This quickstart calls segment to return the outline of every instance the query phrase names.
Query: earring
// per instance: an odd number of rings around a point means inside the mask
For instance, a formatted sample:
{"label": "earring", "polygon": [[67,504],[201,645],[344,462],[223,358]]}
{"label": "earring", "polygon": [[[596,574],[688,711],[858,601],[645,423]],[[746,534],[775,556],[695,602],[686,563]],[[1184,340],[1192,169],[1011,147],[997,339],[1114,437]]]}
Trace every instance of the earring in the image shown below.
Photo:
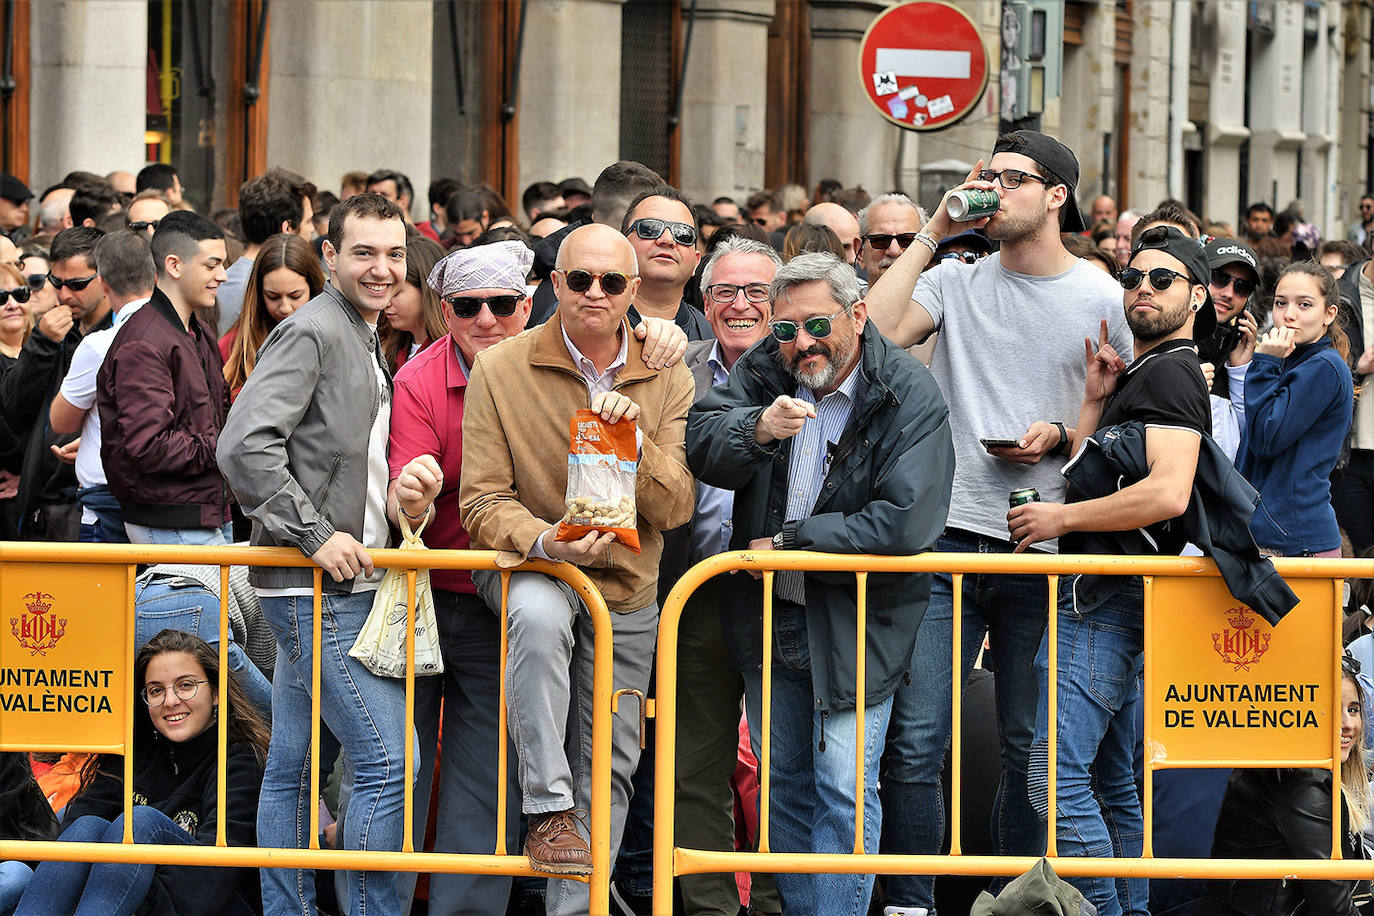
{"label": "earring", "polygon": [[212,709],[212,721],[216,722],[218,721],[219,703],[214,703]]}

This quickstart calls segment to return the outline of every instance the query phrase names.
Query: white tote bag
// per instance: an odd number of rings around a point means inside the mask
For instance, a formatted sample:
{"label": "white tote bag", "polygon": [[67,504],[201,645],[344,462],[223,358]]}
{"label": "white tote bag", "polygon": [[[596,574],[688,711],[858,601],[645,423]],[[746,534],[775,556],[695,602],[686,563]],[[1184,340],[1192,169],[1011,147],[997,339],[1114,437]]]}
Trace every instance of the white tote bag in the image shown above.
{"label": "white tote bag", "polygon": [[[406,672],[406,630],[408,593],[406,569],[392,568],[386,571],[374,598],[372,609],[349,654],[358,659],[375,675],[390,677],[404,677]],[[428,569],[419,569],[416,574],[415,605],[415,675],[422,676],[440,674],[444,671]],[[420,536],[433,514],[432,510],[413,532],[405,513],[398,513],[404,541],[400,550],[426,550]]]}

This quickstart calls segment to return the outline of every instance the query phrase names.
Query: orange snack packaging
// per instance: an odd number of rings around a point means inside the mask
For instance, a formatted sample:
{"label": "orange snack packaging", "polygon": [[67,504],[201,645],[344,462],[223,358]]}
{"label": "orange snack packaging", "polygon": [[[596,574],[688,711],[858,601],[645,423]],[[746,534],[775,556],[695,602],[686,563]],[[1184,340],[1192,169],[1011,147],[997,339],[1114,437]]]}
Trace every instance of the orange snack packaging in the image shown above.
{"label": "orange snack packaging", "polygon": [[554,535],[557,541],[576,541],[591,532],[610,532],[624,546],[636,553],[641,551],[636,519],[635,492],[637,461],[635,423],[624,420],[609,424],[591,410],[583,409],[576,413],[570,423],[569,459],[565,501],[566,511]]}

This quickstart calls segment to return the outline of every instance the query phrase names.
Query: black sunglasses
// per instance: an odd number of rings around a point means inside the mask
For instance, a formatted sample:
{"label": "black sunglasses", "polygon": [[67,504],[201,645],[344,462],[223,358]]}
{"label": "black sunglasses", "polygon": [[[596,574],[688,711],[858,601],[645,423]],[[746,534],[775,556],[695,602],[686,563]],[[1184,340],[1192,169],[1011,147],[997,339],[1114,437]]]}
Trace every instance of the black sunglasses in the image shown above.
{"label": "black sunglasses", "polygon": [[31,295],[31,290],[26,286],[13,289],[0,289],[0,306],[6,305],[12,295],[16,303],[27,303]]}
{"label": "black sunglasses", "polygon": [[995,181],[1000,183],[1007,190],[1018,188],[1026,178],[1048,186],[1049,180],[1042,176],[1017,169],[1007,169],[1000,171],[984,169],[977,176],[980,181],[991,183]]}
{"label": "black sunglasses", "polygon": [[692,226],[681,222],[667,221],[656,218],[642,218],[634,221],[629,227],[629,231],[636,233],[641,239],[650,240],[656,240],[661,237],[665,230],[670,230],[674,240],[678,245],[689,246],[695,244],[697,237],[697,230]]}
{"label": "black sunglasses", "polygon": [[902,250],[906,250],[914,241],[918,233],[913,232],[893,234],[876,233],[865,236],[870,246],[876,251],[886,250],[892,243],[894,239]]}
{"label": "black sunglasses", "polygon": [[95,280],[100,276],[97,273],[85,278],[65,280],[65,281],[49,273],[48,280],[55,288],[59,290],[66,287],[78,292],[84,290]]}
{"label": "black sunglasses", "polygon": [[159,225],[161,220],[153,220],[149,221],[135,221],[128,223],[128,228],[135,232],[145,232],[150,229],[156,230]]}
{"label": "black sunglasses", "polygon": [[584,269],[577,268],[563,271],[566,284],[573,292],[584,293],[590,289],[594,281],[599,281],[602,291],[608,296],[615,296],[624,293],[628,287],[630,277],[623,273],[616,271],[610,271],[599,274],[595,274]]}
{"label": "black sunglasses", "polygon": [[1212,272],[1211,285],[1220,290],[1224,289],[1230,284],[1237,296],[1248,297],[1256,290],[1256,284],[1247,278],[1239,277],[1229,274],[1220,270]]}
{"label": "black sunglasses", "polygon": [[1126,268],[1122,270],[1119,279],[1121,286],[1127,291],[1136,289],[1147,276],[1150,284],[1156,291],[1163,291],[1169,289],[1177,278],[1189,279],[1187,274],[1160,267],[1156,267],[1147,272],[1136,268]]}
{"label": "black sunglasses", "polygon": [[36,292],[42,291],[47,282],[48,278],[46,274],[33,274],[27,276],[25,279],[31,291]]}
{"label": "black sunglasses", "polygon": [[514,314],[522,298],[517,295],[498,295],[500,296],[479,297],[454,296],[446,300],[457,318],[468,319],[476,317],[484,304],[488,306],[493,316],[500,318],[508,317]]}
{"label": "black sunglasses", "polygon": [[977,252],[967,251],[961,252],[945,252],[935,256],[933,260],[937,263],[948,260],[958,260],[966,264],[974,264],[983,256]]}
{"label": "black sunglasses", "polygon": [[1344,673],[1350,675],[1357,675],[1361,673],[1361,664],[1358,658],[1354,656],[1347,651],[1342,655],[1342,668]]}
{"label": "black sunglasses", "polygon": [[822,339],[830,336],[833,331],[833,319],[839,315],[848,311],[847,307],[843,307],[829,316],[819,316],[808,318],[800,323],[788,320],[777,320],[770,322],[769,327],[774,337],[781,343],[788,343],[793,341],[797,338],[800,327],[804,327],[811,338],[816,339]]}

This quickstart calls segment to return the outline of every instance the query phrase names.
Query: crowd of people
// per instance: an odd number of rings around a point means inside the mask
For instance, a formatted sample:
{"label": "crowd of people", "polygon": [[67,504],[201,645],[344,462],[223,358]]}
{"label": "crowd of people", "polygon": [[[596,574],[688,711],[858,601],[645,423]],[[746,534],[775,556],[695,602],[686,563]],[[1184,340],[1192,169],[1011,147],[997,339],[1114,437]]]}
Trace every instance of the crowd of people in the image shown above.
{"label": "crowd of people", "polygon": [[[228,697],[218,697],[219,571],[196,566],[151,566],[136,583],[138,725],[133,750],[134,831],[141,842],[212,845],[221,816],[230,845],[308,848],[314,776],[327,786],[324,845],[361,850],[400,850],[406,782],[414,782],[414,847],[453,853],[492,853],[503,782],[507,849],[523,851],[542,878],[412,873],[63,863],[0,866],[0,912],[404,913],[577,913],[586,912],[592,721],[593,624],[576,590],[545,574],[434,570],[431,579],[444,673],[417,679],[414,723],[405,722],[405,681],[376,675],[350,653],[383,579],[370,554],[414,526],[430,548],[495,550],[502,568],[533,558],[581,567],[611,609],[615,688],[652,695],[661,605],[690,565],[730,549],[877,554],[1042,552],[1217,555],[1230,592],[1274,624],[1297,603],[1268,557],[1363,555],[1374,549],[1374,414],[1358,393],[1374,357],[1362,330],[1374,317],[1374,197],[1347,239],[1321,242],[1296,208],[1249,207],[1240,234],[1171,200],[1138,214],[1103,196],[1079,211],[1077,157],[1045,133],[1010,132],[930,214],[907,196],[824,182],[696,204],[639,162],[613,162],[595,178],[532,183],[515,209],[489,186],[437,178],[418,224],[411,181],[393,169],[344,175],[337,195],[279,167],[244,182],[234,210],[196,214],[168,165],[103,177],[76,172],[40,195],[0,174],[0,521],[6,539],[293,547],[323,570],[319,774],[310,772],[315,577],[309,567],[231,568]],[[961,606],[962,680],[985,674],[996,702],[976,737],[1001,773],[964,783],[991,811],[964,849],[1035,857],[1054,829],[1060,856],[1141,856],[1144,828],[1137,767],[1144,594],[1138,577],[1064,576],[1059,584],[1058,672],[1049,669],[1043,576],[870,574],[861,658],[853,575],[773,574],[771,632],[762,629],[763,579],[724,575],[694,592],[680,617],[674,838],[680,846],[726,850],[753,844],[765,702],[771,705],[771,849],[852,853],[859,806],[865,852],[939,854],[944,843],[955,607]],[[1330,772],[1237,770],[1213,803],[1177,813],[1197,854],[1327,856],[1332,814]],[[962,906],[930,875],[701,874],[676,882],[683,913],[951,914]],[[121,762],[20,754],[2,828],[14,836],[116,842],[123,836]],[[1162,884],[1088,876],[1070,883],[1100,914],[1354,912],[1368,894],[1353,882]],[[611,823],[615,905],[628,914],[650,911],[654,744],[628,696],[613,720]],[[609,529],[571,535],[569,424],[582,411],[633,428],[632,544]],[[1364,743],[1372,689],[1356,647],[1346,660],[1341,819],[1348,857],[1360,854],[1371,813]],[[956,223],[949,196],[975,190],[997,196],[993,215]],[[228,807],[216,809],[215,728],[228,718]],[[1371,612],[1352,589],[1350,639],[1368,631]],[[502,688],[511,740],[504,772],[498,765]],[[1057,805],[1049,798],[1049,754],[1058,759]],[[771,696],[763,697],[765,648],[772,648]]]}

